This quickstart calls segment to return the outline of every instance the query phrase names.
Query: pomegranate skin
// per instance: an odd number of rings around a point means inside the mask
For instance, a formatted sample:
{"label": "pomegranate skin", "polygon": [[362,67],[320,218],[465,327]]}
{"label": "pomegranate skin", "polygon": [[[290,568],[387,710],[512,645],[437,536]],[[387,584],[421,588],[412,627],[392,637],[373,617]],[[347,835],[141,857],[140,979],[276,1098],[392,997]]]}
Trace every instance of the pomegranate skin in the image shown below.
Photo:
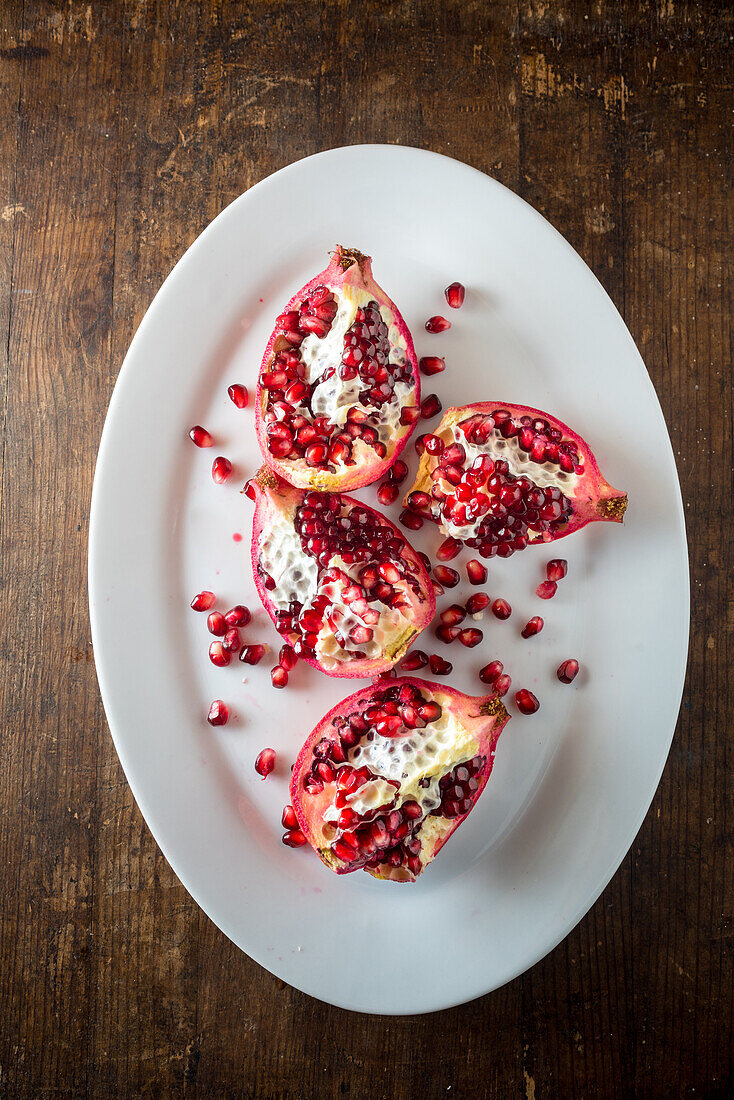
{"label": "pomegranate skin", "polygon": [[[341,506],[355,507],[371,515],[402,544],[402,559],[414,580],[417,591],[409,590],[404,595],[411,608],[403,627],[395,636],[386,638],[386,647],[378,657],[351,657],[326,668],[318,656],[299,655],[301,660],[331,676],[341,678],[370,677],[389,671],[406,653],[435,615],[435,593],[422,560],[399,529],[376,510],[351,497],[339,495]],[[254,581],[262,603],[277,629],[277,608],[260,568],[260,561],[263,538],[287,517],[291,524],[297,508],[302,505],[307,493],[287,484],[264,466],[249,483],[255,504],[251,550],[251,561]],[[292,645],[298,640],[298,634],[283,633],[283,638]],[[333,634],[323,622],[328,634]]]}
{"label": "pomegranate skin", "polygon": [[[358,438],[352,440],[351,466],[341,460],[330,460],[331,471],[322,460],[315,466],[309,465],[304,456],[280,457],[269,449],[265,414],[268,408],[268,391],[262,384],[263,375],[271,371],[274,357],[279,351],[288,349],[280,324],[276,323],[263,355],[255,398],[255,420],[258,439],[264,460],[274,472],[295,487],[327,491],[343,491],[352,490],[372,483],[380,478],[404,449],[415,426],[415,421],[404,423],[399,419],[380,442],[385,452],[382,456],[369,444]],[[405,396],[404,405],[420,406],[420,379],[417,359],[411,335],[397,307],[373,278],[370,258],[357,250],[337,246],[328,266],[312,279],[293,296],[280,316],[296,311],[316,288],[325,287],[337,300],[352,299],[359,305],[372,300],[378,303],[383,319],[389,314],[388,324],[396,329],[398,340],[406,346],[399,349],[399,355],[404,358],[403,366],[410,378],[411,389]],[[368,411],[374,415],[380,411],[371,404]],[[307,417],[312,424],[317,413],[307,413]],[[358,412],[366,411],[361,404],[355,404]],[[337,359],[331,366],[338,368],[340,364]],[[390,351],[391,357],[395,346],[391,343]]]}
{"label": "pomegranate skin", "polygon": [[[291,802],[304,836],[325,864],[339,875],[362,869],[375,877],[402,882],[414,882],[476,805],[491,773],[498,739],[510,716],[496,694],[473,697],[437,683],[409,677],[402,677],[369,686],[339,702],[317,725],[304,743],[294,766],[290,786]],[[369,810],[360,820],[342,821],[344,811],[354,819],[356,811],[344,802],[352,779],[341,780],[350,769],[369,772],[368,784],[386,775],[350,756],[356,745],[343,749],[345,733],[354,741],[347,717],[361,716],[367,707],[384,707],[383,697],[403,699],[406,693],[417,692],[429,702],[425,714],[437,710],[437,718],[424,723],[426,741],[432,736],[433,722],[444,718],[447,711],[450,720],[443,738],[441,764],[436,759],[421,766],[436,779],[440,804],[425,812],[410,792],[401,799],[401,781],[393,779],[394,801]],[[365,836],[366,829],[377,839],[377,848],[368,837],[366,848],[363,842],[355,858],[342,841],[353,845]],[[452,782],[468,783],[460,806],[448,800],[453,797]],[[336,756],[347,757],[340,764],[322,750],[336,739],[343,746]],[[403,728],[390,737],[417,740],[423,729]],[[397,827],[386,846],[381,845],[381,832],[395,828],[394,813],[398,810]],[[356,747],[362,745],[370,727],[368,723]]]}

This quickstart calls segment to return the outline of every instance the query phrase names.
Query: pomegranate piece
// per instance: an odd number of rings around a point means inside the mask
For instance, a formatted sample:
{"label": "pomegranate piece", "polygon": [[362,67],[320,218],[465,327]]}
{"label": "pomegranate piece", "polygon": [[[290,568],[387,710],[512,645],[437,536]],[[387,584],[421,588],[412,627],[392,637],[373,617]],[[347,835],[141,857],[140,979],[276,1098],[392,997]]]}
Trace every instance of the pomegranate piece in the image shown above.
{"label": "pomegranate piece", "polygon": [[207,619],[207,626],[210,633],[216,636],[223,636],[226,632],[228,627],[224,615],[216,611],[210,613]]}
{"label": "pomegranate piece", "polygon": [[413,649],[404,657],[401,663],[401,669],[404,671],[413,671],[425,667],[428,663],[428,656],[422,651],[418,649]]}
{"label": "pomegranate piece", "polygon": [[216,597],[214,593],[208,590],[204,590],[195,596],[191,602],[191,608],[198,612],[208,611],[213,606]]}
{"label": "pomegranate piece", "polygon": [[247,407],[249,400],[249,396],[247,388],[241,384],[233,384],[228,387],[228,394],[232,402],[240,409]]}
{"label": "pomegranate piece", "polygon": [[479,672],[479,679],[484,683],[489,684],[493,684],[503,672],[504,667],[502,662],[498,660],[494,660],[483,667]]}
{"label": "pomegranate piece", "polygon": [[[252,481],[256,505],[253,525],[252,566],[259,597],[282,637],[297,657],[335,677],[370,677],[386,672],[401,659],[435,614],[435,597],[424,563],[399,530],[379,512],[348,496],[303,491],[288,486],[265,466]],[[288,660],[279,662],[287,678]]]}
{"label": "pomegranate piece", "polygon": [[305,846],[308,843],[306,838],[302,831],[298,829],[291,829],[282,836],[282,843],[287,846],[293,848],[297,848]]}
{"label": "pomegranate piece", "polygon": [[[596,520],[622,522],[627,502],[626,494],[612,488],[603,478],[588,444],[565,424],[544,412],[524,406],[487,402],[447,410],[435,433],[446,444],[441,452],[433,454],[424,446],[415,482],[405,498],[416,492],[430,496],[430,511],[444,534],[459,538],[482,557],[506,557],[533,544],[552,542]],[[553,559],[553,568],[560,569],[563,559]]]}
{"label": "pomegranate piece", "polygon": [[454,309],[458,309],[463,305],[465,298],[465,287],[459,282],[452,282],[445,290],[445,294],[446,300],[449,306]]}
{"label": "pomegranate piece", "polygon": [[229,477],[232,471],[232,464],[226,457],[218,456],[214,461],[212,467],[212,477],[216,484],[223,484]]}
{"label": "pomegranate piece", "polygon": [[251,620],[251,614],[248,608],[243,605],[236,605],[224,614],[224,618],[228,627],[243,627],[249,624]]}
{"label": "pomegranate piece", "polygon": [[429,419],[441,413],[442,407],[440,400],[436,394],[430,394],[421,402],[420,409],[420,414],[423,419]]}
{"label": "pomegranate piece", "polygon": [[507,673],[503,673],[494,680],[494,689],[496,694],[501,697],[507,694],[511,686],[511,678]]}
{"label": "pomegranate piece", "polygon": [[276,760],[276,752],[271,748],[265,748],[257,756],[254,767],[257,773],[264,779],[273,771]]}
{"label": "pomegranate piece", "polygon": [[272,686],[279,689],[282,689],[286,687],[288,683],[288,671],[281,666],[278,665],[271,669],[271,678]]}
{"label": "pomegranate piece", "polygon": [[507,601],[502,598],[497,598],[492,604],[491,610],[495,617],[503,621],[508,619],[511,615],[512,611],[511,606]]}
{"label": "pomegranate piece", "polygon": [[536,589],[536,595],[540,598],[546,600],[551,599],[556,594],[557,588],[557,582],[547,580],[540,583]]}
{"label": "pomegranate piece", "polygon": [[412,338],[397,308],[373,278],[370,258],[356,250],[337,247],[327,268],[298,291],[277,319],[262,361],[255,400],[256,428],[264,459],[275,472],[298,488],[348,491],[378,480],[404,448],[419,414],[420,378]]}
{"label": "pomegranate piece", "polygon": [[231,660],[231,653],[225,649],[221,641],[215,641],[210,644],[209,651],[209,656],[211,663],[218,667],[225,667],[229,665]]}
{"label": "pomegranate piece", "polygon": [[466,566],[468,580],[473,585],[477,586],[486,583],[488,575],[488,571],[486,567],[476,559],[471,559]]}
{"label": "pomegranate piece", "polygon": [[419,365],[420,371],[427,376],[433,376],[445,370],[445,360],[443,357],[431,356],[420,358]]}
{"label": "pomegranate piece", "polygon": [[471,615],[476,615],[481,613],[489,606],[490,598],[486,593],[475,593],[467,599],[466,606],[466,611]]}
{"label": "pomegranate piece", "polygon": [[436,557],[441,561],[447,561],[451,560],[458,555],[462,548],[463,544],[460,540],[449,537],[439,546],[436,552]]}
{"label": "pomegranate piece", "polygon": [[576,677],[579,671],[579,662],[575,659],[567,659],[557,668],[557,677],[559,681],[565,684],[571,684]]}
{"label": "pomegranate piece", "polygon": [[222,700],[218,699],[212,702],[207,717],[209,724],[213,726],[222,726],[227,723],[229,716],[229,711],[227,706]]}
{"label": "pomegranate piece", "polygon": [[261,644],[252,644],[244,646],[240,653],[239,658],[244,664],[256,665],[260,661],[265,654],[266,650],[265,646]]}
{"label": "pomegranate piece", "polygon": [[460,577],[459,573],[454,569],[447,566],[439,565],[434,567],[433,574],[439,582],[446,587],[453,588],[459,583]]}
{"label": "pomegranate piece", "polygon": [[429,655],[429,667],[433,675],[448,675],[452,672],[453,668],[452,664],[448,661],[436,654]]}
{"label": "pomegranate piece", "polygon": [[526,623],[521,632],[522,637],[527,639],[538,634],[543,629],[544,621],[540,616],[534,616]]}
{"label": "pomegranate piece", "polygon": [[546,570],[547,579],[553,582],[557,582],[565,577],[567,573],[568,564],[566,559],[552,559],[547,563]]}
{"label": "pomegranate piece", "polygon": [[196,446],[202,448],[207,448],[213,446],[213,439],[211,435],[206,429],[199,425],[194,425],[189,432],[189,436]]}
{"label": "pomegranate piece", "polygon": [[[290,787],[291,800],[302,835],[328,867],[340,875],[361,869],[379,879],[414,882],[477,803],[492,770],[497,741],[508,720],[507,710],[494,693],[477,699],[436,683],[401,677],[370,685],[336,705],[309,735],[294,766]],[[440,723],[440,751],[426,750],[435,743],[436,723]]]}
{"label": "pomegranate piece", "polygon": [[483,632],[477,628],[469,628],[461,630],[459,634],[459,640],[461,644],[468,648],[472,648],[479,644],[483,638]]}
{"label": "pomegranate piece", "polygon": [[522,713],[528,715],[537,712],[540,706],[539,702],[536,696],[527,689],[521,689],[515,693],[515,702],[518,709]]}
{"label": "pomegranate piece", "polygon": [[434,334],[441,333],[451,328],[451,322],[441,315],[433,315],[425,324],[425,328],[427,332]]}

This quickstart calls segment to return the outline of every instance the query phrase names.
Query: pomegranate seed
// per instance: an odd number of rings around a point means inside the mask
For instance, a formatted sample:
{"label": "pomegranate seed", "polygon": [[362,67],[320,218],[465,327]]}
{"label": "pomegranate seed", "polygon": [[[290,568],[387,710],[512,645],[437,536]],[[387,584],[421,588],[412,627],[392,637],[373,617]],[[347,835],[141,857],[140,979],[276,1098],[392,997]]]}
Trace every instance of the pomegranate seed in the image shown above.
{"label": "pomegranate seed", "polygon": [[459,309],[462,305],[465,299],[465,287],[459,282],[452,282],[445,290],[445,295],[448,305],[454,309]]}
{"label": "pomegranate seed", "polygon": [[271,748],[265,748],[257,756],[254,767],[257,773],[264,779],[271,773],[275,765],[276,759],[276,752]]}
{"label": "pomegranate seed", "polygon": [[211,662],[218,667],[225,667],[230,664],[232,654],[225,649],[221,641],[213,641],[209,648],[209,657]]}
{"label": "pomegranate seed", "polygon": [[436,552],[436,557],[441,561],[447,561],[451,560],[459,554],[463,546],[462,541],[449,536],[438,548]]}
{"label": "pomegranate seed", "polygon": [[227,630],[227,624],[224,615],[216,611],[210,613],[207,619],[207,626],[210,633],[216,636],[224,636]]}
{"label": "pomegranate seed", "polygon": [[489,596],[485,593],[476,593],[469,597],[466,603],[466,611],[472,615],[478,614],[485,610],[490,602]]}
{"label": "pomegranate seed", "polygon": [[447,330],[451,327],[451,322],[442,316],[440,315],[433,315],[425,324],[425,330],[432,334],[441,333]]}
{"label": "pomegranate seed", "polygon": [[483,683],[490,684],[494,684],[503,671],[504,667],[502,662],[498,660],[494,660],[483,667],[479,672],[479,678]]}
{"label": "pomegranate seed", "polygon": [[273,687],[278,688],[285,688],[288,683],[288,671],[279,665],[271,669],[271,679]]}
{"label": "pomegranate seed", "polygon": [[455,640],[459,633],[458,627],[454,627],[446,624],[440,624],[435,631],[435,636],[445,644],[449,644]]}
{"label": "pomegranate seed", "polygon": [[212,467],[212,476],[214,481],[218,484],[224,483],[230,475],[232,470],[232,464],[227,458],[220,456],[214,460]]}
{"label": "pomegranate seed", "polygon": [[243,488],[243,492],[250,500],[255,501],[257,497],[256,483],[255,479],[247,479]]}
{"label": "pomegranate seed", "polygon": [[540,583],[536,589],[536,595],[540,598],[546,600],[551,598],[556,594],[557,588],[557,582],[547,580]]}
{"label": "pomegranate seed", "polygon": [[435,675],[448,675],[452,672],[453,668],[452,664],[436,654],[431,654],[429,657],[429,665],[431,673]]}
{"label": "pomegranate seed", "polygon": [[451,588],[455,587],[458,583],[460,579],[459,573],[451,567],[440,565],[434,566],[433,574],[439,582],[446,587]]}
{"label": "pomegranate seed", "polygon": [[288,644],[284,644],[280,650],[279,655],[279,665],[287,672],[292,670],[296,665],[298,658],[293,648]]}
{"label": "pomegranate seed", "polygon": [[422,437],[424,450],[433,455],[439,455],[444,451],[445,447],[443,439],[439,436],[429,433],[427,433]]}
{"label": "pomegranate seed", "polygon": [[413,671],[425,667],[428,662],[428,657],[422,650],[413,650],[402,659],[401,668],[404,671]]}
{"label": "pomegranate seed", "polygon": [[521,634],[523,638],[529,638],[539,633],[543,629],[544,621],[540,616],[534,616],[528,621],[522,629]]}
{"label": "pomegranate seed", "polygon": [[481,630],[477,628],[469,628],[461,631],[459,635],[459,640],[466,648],[472,648],[479,644],[483,638],[483,634]]}
{"label": "pomegranate seed", "polygon": [[466,563],[467,574],[469,582],[473,585],[480,585],[486,582],[488,575],[488,571],[484,565],[476,559],[472,559]]}
{"label": "pomegranate seed", "polygon": [[233,384],[228,387],[228,394],[232,402],[240,409],[247,407],[249,400],[249,396],[247,388],[241,384]]}
{"label": "pomegranate seed", "polygon": [[221,726],[226,724],[229,717],[229,713],[227,705],[221,700],[217,699],[212,702],[207,717],[209,724],[213,726]]}
{"label": "pomegranate seed", "polygon": [[466,616],[466,612],[464,608],[457,604],[455,604],[441,612],[440,617],[441,623],[450,626],[454,626],[462,622]]}
{"label": "pomegranate seed", "polygon": [[236,605],[224,614],[224,619],[229,627],[239,627],[248,625],[251,620],[251,614],[248,608],[243,605]]}
{"label": "pomegranate seed", "polygon": [[222,644],[224,649],[231,654],[237,653],[241,644],[238,628],[232,628],[226,631]]}
{"label": "pomegranate seed", "polygon": [[568,564],[566,559],[552,559],[547,564],[546,571],[548,580],[554,582],[561,580],[567,575],[567,570]]}
{"label": "pomegranate seed", "polygon": [[492,603],[492,612],[499,620],[507,620],[513,612],[510,605],[505,599],[499,598]]}
{"label": "pomegranate seed", "polygon": [[198,612],[208,611],[213,605],[215,601],[215,593],[205,590],[196,595],[191,602],[191,608]]}
{"label": "pomegranate seed", "polygon": [[557,668],[557,677],[559,681],[565,684],[571,684],[579,672],[579,662],[575,659],[567,659]]}
{"label": "pomegranate seed", "polygon": [[418,490],[410,492],[407,498],[407,502],[410,508],[419,512],[423,512],[430,509],[431,499],[426,492]]}
{"label": "pomegranate seed", "polygon": [[420,530],[423,526],[423,518],[419,515],[409,509],[405,509],[400,513],[399,520],[402,525],[411,530]]}
{"label": "pomegranate seed", "polygon": [[445,370],[445,359],[441,357],[431,356],[420,358],[419,365],[421,372],[427,376],[432,376]]}
{"label": "pomegranate seed", "polygon": [[442,412],[442,405],[437,394],[430,394],[421,401],[420,410],[420,414],[423,419],[429,419],[434,417]]}
{"label": "pomegranate seed", "polygon": [[213,439],[210,433],[200,425],[196,425],[189,430],[189,436],[196,446],[202,448],[212,447],[213,443]]}
{"label": "pomegranate seed", "polygon": [[416,423],[421,414],[420,406],[403,406],[400,415],[400,421],[401,425],[411,425]]}
{"label": "pomegranate seed", "polygon": [[426,434],[421,434],[416,437],[414,441],[414,447],[418,455],[423,455],[425,448],[425,444]]}
{"label": "pomegranate seed", "polygon": [[397,459],[393,465],[389,472],[389,476],[399,484],[403,482],[408,475],[409,470],[407,465],[402,459]]}
{"label": "pomegranate seed", "polygon": [[282,842],[283,844],[292,848],[296,848],[303,847],[307,843],[306,838],[300,829],[292,829],[284,834],[282,837]]}
{"label": "pomegranate seed", "polygon": [[440,717],[442,712],[441,706],[436,701],[429,701],[418,706],[418,711],[421,717],[428,723],[437,721]]}
{"label": "pomegranate seed", "polygon": [[244,663],[252,665],[256,665],[262,658],[265,654],[266,650],[265,646],[261,644],[252,644],[244,646],[240,654],[239,659]]}
{"label": "pomegranate seed", "polygon": [[377,490],[377,499],[382,505],[387,506],[395,502],[399,494],[399,486],[395,481],[387,480],[380,485]]}
{"label": "pomegranate seed", "polygon": [[504,673],[495,679],[494,684],[494,692],[501,697],[507,694],[511,686],[511,677]]}
{"label": "pomegranate seed", "polygon": [[520,712],[527,715],[537,712],[540,706],[539,702],[536,696],[527,689],[521,689],[515,693],[515,703]]}
{"label": "pomegranate seed", "polygon": [[281,824],[286,830],[298,829],[298,820],[292,805],[288,804],[283,809],[281,820]]}

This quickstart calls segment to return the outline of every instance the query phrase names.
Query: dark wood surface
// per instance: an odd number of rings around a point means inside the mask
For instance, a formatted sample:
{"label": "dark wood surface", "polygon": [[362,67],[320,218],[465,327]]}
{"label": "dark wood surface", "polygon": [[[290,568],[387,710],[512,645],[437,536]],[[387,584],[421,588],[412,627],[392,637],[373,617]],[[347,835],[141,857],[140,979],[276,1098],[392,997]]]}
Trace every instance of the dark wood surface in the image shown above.
{"label": "dark wood surface", "polygon": [[[0,801],[0,1097],[156,1096],[450,1098],[726,1097],[734,1095],[731,780],[731,474],[732,6],[721,0],[494,0],[209,3],[5,0],[0,6],[0,400],[2,404],[2,605]],[[101,709],[90,642],[85,574],[90,494],[97,447],[111,390],[129,340],[165,274],[212,217],[244,189],[283,165],[321,148],[370,141],[418,145],[450,154],[494,175],[537,207],[588,261],[619,307],[648,365],[668,423],[682,484],[691,550],[692,640],[683,706],[669,761],[649,814],[623,865],[592,911],[551,955],[507,987],[459,1009],[422,1018],[371,1018],[336,1010],[292,990],[240,953],[198,910],[159,853],[125,783]]]}

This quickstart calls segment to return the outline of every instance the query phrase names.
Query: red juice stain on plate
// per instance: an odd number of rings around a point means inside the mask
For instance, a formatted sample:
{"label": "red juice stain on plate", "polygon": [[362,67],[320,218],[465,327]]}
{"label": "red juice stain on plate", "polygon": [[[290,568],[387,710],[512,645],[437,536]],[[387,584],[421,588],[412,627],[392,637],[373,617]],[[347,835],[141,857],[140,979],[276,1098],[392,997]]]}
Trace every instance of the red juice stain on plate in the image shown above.
{"label": "red juice stain on plate", "polygon": [[235,542],[241,542],[243,538],[242,534],[238,532],[234,532],[236,533],[233,533],[232,537]]}

